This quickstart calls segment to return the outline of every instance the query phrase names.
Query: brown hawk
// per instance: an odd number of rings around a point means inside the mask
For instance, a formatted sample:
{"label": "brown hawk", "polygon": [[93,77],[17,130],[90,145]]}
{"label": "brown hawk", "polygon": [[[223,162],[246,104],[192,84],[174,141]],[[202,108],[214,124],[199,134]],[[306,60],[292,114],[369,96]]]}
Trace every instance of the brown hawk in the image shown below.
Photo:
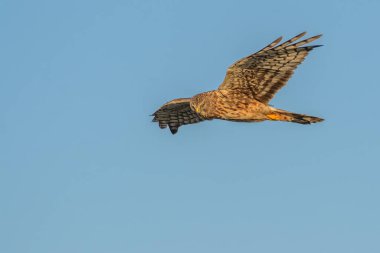
{"label": "brown hawk", "polygon": [[280,37],[267,46],[256,53],[239,60],[229,67],[223,82],[218,89],[198,94],[190,98],[181,98],[175,99],[165,104],[156,111],[152,116],[154,116],[153,122],[158,122],[160,128],[165,128],[169,126],[171,133],[175,134],[182,125],[197,123],[206,120],[218,119],[241,122],[258,122],[266,120],[293,122],[303,124],[309,124],[324,121],[321,118],[300,114],[290,112],[272,107],[268,103],[273,97],[277,91],[285,85],[297,67],[304,59],[312,49],[321,45],[303,46],[323,36],[319,35],[297,42],[295,42],[306,34],[306,31],[278,45],[282,38]]}

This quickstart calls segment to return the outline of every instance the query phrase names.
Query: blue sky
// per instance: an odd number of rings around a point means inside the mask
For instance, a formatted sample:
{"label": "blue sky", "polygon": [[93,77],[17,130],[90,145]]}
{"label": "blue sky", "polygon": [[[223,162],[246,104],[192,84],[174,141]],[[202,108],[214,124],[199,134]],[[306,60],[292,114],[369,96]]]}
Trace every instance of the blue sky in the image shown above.
{"label": "blue sky", "polygon": [[[149,253],[232,252],[293,253],[380,252],[379,154],[380,146],[378,97],[380,93],[378,77],[380,53],[377,45],[380,38],[378,31],[380,3],[376,1],[234,1],[73,1],[27,1],[1,0],[0,8],[0,173],[0,252],[15,253],[118,252]],[[214,89],[223,80],[226,68],[235,60],[254,52],[281,35],[288,38],[303,31],[324,35],[317,43],[326,45],[314,50],[297,70],[288,84],[271,102],[275,107],[325,118],[325,122],[308,126],[278,122],[250,124],[216,121],[182,127],[175,136],[153,124],[149,115],[166,101]]]}

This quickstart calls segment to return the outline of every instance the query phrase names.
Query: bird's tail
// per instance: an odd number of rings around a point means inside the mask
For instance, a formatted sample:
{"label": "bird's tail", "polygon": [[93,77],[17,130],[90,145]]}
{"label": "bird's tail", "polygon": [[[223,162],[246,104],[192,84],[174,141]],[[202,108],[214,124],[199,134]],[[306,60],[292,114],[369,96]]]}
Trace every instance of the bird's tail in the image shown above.
{"label": "bird's tail", "polygon": [[268,114],[267,116],[269,120],[280,121],[284,121],[297,123],[302,124],[308,124],[320,122],[324,120],[324,119],[312,116],[301,114],[293,113],[282,110],[277,109]]}

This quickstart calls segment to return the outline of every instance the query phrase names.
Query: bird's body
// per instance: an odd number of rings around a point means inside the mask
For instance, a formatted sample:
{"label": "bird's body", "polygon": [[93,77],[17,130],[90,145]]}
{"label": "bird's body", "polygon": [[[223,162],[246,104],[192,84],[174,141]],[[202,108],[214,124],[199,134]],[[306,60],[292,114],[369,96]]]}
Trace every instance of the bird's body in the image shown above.
{"label": "bird's body", "polygon": [[268,105],[269,101],[280,88],[284,86],[293,73],[298,64],[302,62],[308,52],[318,46],[310,46],[300,47],[303,45],[319,38],[320,35],[295,43],[293,43],[306,33],[302,33],[276,47],[281,38],[280,38],[258,52],[242,59],[233,64],[227,71],[226,77],[218,89],[198,94],[190,98],[183,98],[175,99],[165,104],[155,112],[153,121],[158,121],[161,128],[169,127],[172,133],[175,134],[181,125],[196,123],[205,120],[219,119],[232,121],[245,122],[258,122],[266,120],[285,121],[303,124],[308,124],[322,121],[323,119],[316,117],[293,113],[278,109]]}
{"label": "bird's body", "polygon": [[220,119],[233,121],[250,122],[255,122],[262,121],[266,119],[265,115],[271,112],[271,107],[260,102],[236,90],[214,90],[212,91],[206,92],[196,95],[190,99],[190,106],[192,110],[196,112],[204,119]]}

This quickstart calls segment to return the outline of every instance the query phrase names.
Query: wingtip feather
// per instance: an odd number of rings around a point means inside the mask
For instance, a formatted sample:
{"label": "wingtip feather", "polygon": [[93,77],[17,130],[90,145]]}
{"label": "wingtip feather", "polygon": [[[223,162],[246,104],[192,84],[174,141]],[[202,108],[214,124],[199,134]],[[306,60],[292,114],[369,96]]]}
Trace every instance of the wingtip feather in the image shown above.
{"label": "wingtip feather", "polygon": [[281,36],[279,37],[272,42],[271,45],[273,43],[274,44],[275,43],[276,44],[280,42],[283,38],[283,36]]}
{"label": "wingtip feather", "polygon": [[299,34],[293,37],[297,37],[300,38],[306,35],[308,33],[305,31],[303,32],[302,32]]}

